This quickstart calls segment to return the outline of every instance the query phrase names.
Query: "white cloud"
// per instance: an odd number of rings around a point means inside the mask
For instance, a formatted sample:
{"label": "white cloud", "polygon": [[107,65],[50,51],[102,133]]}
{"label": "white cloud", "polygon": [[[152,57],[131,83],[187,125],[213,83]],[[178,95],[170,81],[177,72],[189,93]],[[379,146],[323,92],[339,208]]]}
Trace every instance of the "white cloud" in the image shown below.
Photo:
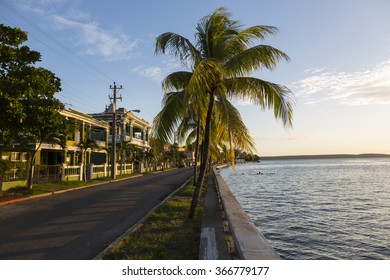
{"label": "white cloud", "polygon": [[63,5],[68,3],[68,0],[38,0],[34,1],[28,0],[21,0],[16,3],[18,7],[24,11],[35,13],[42,16],[47,16],[47,15],[52,13],[58,8]]}
{"label": "white cloud", "polygon": [[174,60],[167,60],[165,61],[164,61],[158,65],[150,66],[138,66],[132,69],[131,72],[150,79],[153,81],[161,83],[166,77],[168,75],[176,71],[182,70],[182,68],[180,64]]}
{"label": "white cloud", "polygon": [[84,23],[80,21],[71,20],[59,15],[53,15],[52,18],[57,28],[64,29],[71,29],[79,33],[82,42],[86,48],[85,52],[90,55],[100,55],[109,61],[126,60],[133,57],[135,49],[139,42],[138,40],[130,40],[125,34],[113,34],[113,33],[100,28],[97,23],[91,22]]}
{"label": "white cloud", "polygon": [[254,104],[254,103],[250,101],[252,100],[247,99],[238,99],[233,102],[240,106],[250,106]]}
{"label": "white cloud", "polygon": [[161,67],[155,66],[153,66],[147,67],[140,66],[135,68],[132,71],[132,73],[136,73],[144,77],[149,78],[154,81],[161,82],[162,82],[165,77],[165,76]]}
{"label": "white cloud", "polygon": [[327,68],[310,68],[303,71],[306,73],[314,74],[319,73],[325,70]]}
{"label": "white cloud", "polygon": [[122,32],[118,31],[108,30],[101,28],[97,22],[90,19],[88,14],[78,9],[77,2],[70,2],[66,0],[38,0],[33,3],[30,1],[21,1],[18,6],[25,11],[31,12],[43,16],[53,24],[55,28],[65,31],[69,29],[76,38],[72,38],[72,41],[76,41],[79,46],[83,48],[83,53],[95,56],[100,56],[109,61],[127,60],[131,58],[135,55],[135,49],[139,44],[140,40],[130,38]]}
{"label": "white cloud", "polygon": [[[306,104],[311,104],[321,102],[325,100],[335,100],[341,103],[346,104],[351,106],[373,104],[390,104],[390,60],[385,61],[367,69],[350,73],[342,72],[327,72],[312,76],[296,82],[292,84],[293,91],[299,99],[305,100]],[[311,69],[310,73],[315,74]]]}

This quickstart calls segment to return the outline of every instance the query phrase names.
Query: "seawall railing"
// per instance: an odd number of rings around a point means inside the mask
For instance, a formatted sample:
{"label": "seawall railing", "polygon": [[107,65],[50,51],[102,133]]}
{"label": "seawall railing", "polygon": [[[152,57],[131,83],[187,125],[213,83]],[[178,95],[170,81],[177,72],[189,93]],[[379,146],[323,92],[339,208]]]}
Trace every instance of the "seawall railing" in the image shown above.
{"label": "seawall railing", "polygon": [[220,174],[217,168],[213,166],[213,171],[216,183],[217,192],[219,192],[222,203],[223,210],[227,219],[230,231],[233,237],[238,257],[245,260],[278,260],[281,258],[272,247],[263,235],[250,219],[236,198],[231,191],[229,187]]}

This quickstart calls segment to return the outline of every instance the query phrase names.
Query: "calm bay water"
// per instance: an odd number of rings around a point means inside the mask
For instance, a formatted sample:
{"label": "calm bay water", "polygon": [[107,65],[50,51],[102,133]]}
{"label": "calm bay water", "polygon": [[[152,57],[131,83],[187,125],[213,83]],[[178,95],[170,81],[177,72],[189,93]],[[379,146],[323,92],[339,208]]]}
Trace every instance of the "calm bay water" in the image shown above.
{"label": "calm bay water", "polygon": [[236,174],[229,168],[221,169],[221,174],[230,187],[232,191],[252,220],[269,241],[281,257],[287,259],[343,259],[347,260],[356,259],[390,259],[390,158],[370,158],[366,159],[267,160],[260,163],[236,165]]}

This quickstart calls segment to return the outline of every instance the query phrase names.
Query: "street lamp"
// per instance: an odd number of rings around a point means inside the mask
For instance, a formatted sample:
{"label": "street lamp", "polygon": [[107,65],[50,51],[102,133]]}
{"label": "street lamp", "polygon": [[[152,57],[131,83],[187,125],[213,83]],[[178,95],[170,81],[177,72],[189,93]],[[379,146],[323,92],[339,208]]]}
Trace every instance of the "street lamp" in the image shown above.
{"label": "street lamp", "polygon": [[[111,144],[112,148],[111,155],[111,177],[112,179],[116,179],[116,135],[116,109],[114,105],[113,111],[113,115],[112,132],[112,139]],[[122,120],[128,113],[133,112],[139,113],[142,112],[138,109],[134,109],[136,110],[130,110],[126,112],[126,113],[122,115]]]}

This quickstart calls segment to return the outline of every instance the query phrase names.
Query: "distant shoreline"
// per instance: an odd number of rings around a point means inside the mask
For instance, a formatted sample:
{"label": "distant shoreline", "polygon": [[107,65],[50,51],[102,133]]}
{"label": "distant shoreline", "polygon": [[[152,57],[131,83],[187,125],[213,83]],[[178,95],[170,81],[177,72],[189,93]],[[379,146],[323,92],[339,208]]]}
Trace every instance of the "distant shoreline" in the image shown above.
{"label": "distant shoreline", "polygon": [[364,153],[366,154],[343,154],[311,155],[300,155],[280,156],[265,156],[259,158],[262,160],[271,160],[292,159],[329,159],[350,158],[390,158],[390,155],[388,154]]}

